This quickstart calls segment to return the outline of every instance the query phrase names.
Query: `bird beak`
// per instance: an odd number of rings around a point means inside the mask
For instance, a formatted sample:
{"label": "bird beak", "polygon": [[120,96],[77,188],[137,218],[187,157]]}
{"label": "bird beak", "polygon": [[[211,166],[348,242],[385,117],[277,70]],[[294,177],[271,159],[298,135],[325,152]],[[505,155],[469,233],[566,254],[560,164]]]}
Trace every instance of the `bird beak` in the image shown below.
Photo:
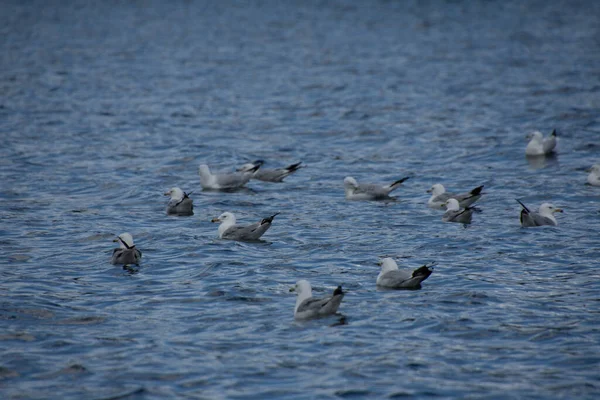
{"label": "bird beak", "polygon": [[380,261],[377,261],[376,265],[381,266],[383,264],[382,260],[378,260]]}
{"label": "bird beak", "polygon": [[290,287],[289,292],[294,292],[295,291],[295,287]]}
{"label": "bird beak", "polygon": [[170,192],[165,192],[163,193],[165,196],[169,196],[170,194]]}
{"label": "bird beak", "polygon": [[222,221],[218,218],[215,218],[211,219],[212,224],[213,223],[220,222]]}
{"label": "bird beak", "polygon": [[563,209],[559,208],[557,208],[553,211],[556,212],[558,212],[563,213]]}
{"label": "bird beak", "polygon": [[431,193],[432,191],[432,189],[428,189],[427,191],[426,189],[426,193]]}
{"label": "bird beak", "polygon": [[113,242],[117,242],[120,240],[116,239],[113,239],[112,243]]}

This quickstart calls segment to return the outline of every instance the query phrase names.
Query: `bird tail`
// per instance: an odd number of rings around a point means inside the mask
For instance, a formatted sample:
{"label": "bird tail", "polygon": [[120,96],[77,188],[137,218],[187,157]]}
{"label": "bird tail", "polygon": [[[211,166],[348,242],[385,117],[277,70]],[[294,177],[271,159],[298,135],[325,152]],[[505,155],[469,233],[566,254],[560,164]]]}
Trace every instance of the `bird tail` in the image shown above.
{"label": "bird tail", "polygon": [[477,187],[470,192],[471,195],[475,196],[481,194],[482,191],[484,187],[484,185],[480,185],[482,186]]}
{"label": "bird tail", "polygon": [[343,293],[342,286],[340,285],[334,290],[333,295],[333,296],[342,295],[346,294],[345,293],[344,291]]}
{"label": "bird tail", "polygon": [[294,172],[300,168],[303,166],[301,166],[302,162],[298,162],[298,163],[290,165],[284,169],[286,170],[290,173]]}
{"label": "bird tail", "polygon": [[265,218],[261,221],[261,225],[269,223],[273,223],[272,222],[274,218],[274,217],[280,214],[279,212],[276,213],[269,217]]}
{"label": "bird tail", "polygon": [[523,208],[523,209],[526,213],[530,213],[530,211],[519,199],[515,199]]}
{"label": "bird tail", "polygon": [[553,130],[550,136],[552,136],[557,137],[557,134],[556,129],[553,129]]}
{"label": "bird tail", "polygon": [[388,186],[390,192],[394,190],[398,187],[405,181],[409,179],[411,177],[405,177],[403,178],[398,180],[389,185]]}

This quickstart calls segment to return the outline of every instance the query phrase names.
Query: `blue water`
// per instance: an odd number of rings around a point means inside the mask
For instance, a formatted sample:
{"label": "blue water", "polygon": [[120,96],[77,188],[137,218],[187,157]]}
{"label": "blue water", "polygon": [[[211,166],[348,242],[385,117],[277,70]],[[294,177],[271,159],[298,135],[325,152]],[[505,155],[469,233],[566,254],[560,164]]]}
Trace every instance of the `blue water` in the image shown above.
{"label": "blue water", "polygon": [[[148,1],[141,2],[29,1],[6,0],[0,6],[0,395],[3,399],[466,398],[536,398],[591,399],[600,397],[600,189],[586,185],[585,169],[600,160],[600,2],[556,1],[455,2],[451,1],[258,1],[254,2]],[[248,190],[233,193],[201,192],[197,170],[202,162],[224,171],[254,159],[264,159],[271,168],[302,161],[307,165],[281,185],[251,181]],[[441,222],[441,212],[426,207],[426,188],[443,182],[449,190],[464,191],[485,183],[486,193],[470,227]],[[295,298],[288,290],[298,279],[310,279],[316,296],[328,295],[339,283],[348,291],[337,316],[306,322],[293,321]],[[394,256],[407,268],[436,260],[437,268],[419,291],[381,291],[374,287],[381,256]],[[210,219],[231,210],[246,224],[280,211],[262,244],[219,240]],[[345,201],[341,182],[348,174],[363,182],[389,183],[404,176],[412,177],[396,193],[396,203]],[[555,228],[520,229],[516,197],[535,208],[544,200],[564,209]],[[558,156],[533,163],[524,157],[525,135],[535,129],[548,133],[555,128],[559,131]],[[115,234],[130,231],[144,256],[140,267],[127,270],[109,264]],[[194,193],[194,217],[167,216],[164,192],[175,185]]]}

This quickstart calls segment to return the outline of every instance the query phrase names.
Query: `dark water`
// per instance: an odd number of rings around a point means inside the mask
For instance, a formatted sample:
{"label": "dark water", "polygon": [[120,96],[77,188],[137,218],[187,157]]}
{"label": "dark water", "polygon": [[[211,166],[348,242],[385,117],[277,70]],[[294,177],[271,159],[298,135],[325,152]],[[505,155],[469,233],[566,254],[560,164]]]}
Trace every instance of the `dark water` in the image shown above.
{"label": "dark water", "polygon": [[[600,159],[600,2],[505,1],[501,2],[401,1],[215,2],[183,1],[3,1],[0,7],[0,303],[0,397],[7,399],[432,398],[600,398],[600,189],[585,185],[585,169]],[[272,168],[301,160],[308,166],[280,185],[251,181],[249,190],[226,194],[200,191],[197,169],[201,162],[224,170],[260,157]],[[485,183],[487,192],[470,228],[441,222],[441,213],[427,208],[425,190],[438,181],[459,192]],[[337,325],[338,317],[300,323],[293,321],[294,295],[287,290],[300,278],[311,280],[316,295],[325,295],[340,283],[349,291],[340,308],[347,325]],[[415,267],[435,259],[439,265],[420,291],[376,291],[377,261],[380,256],[398,257],[402,266]],[[211,219],[227,209],[247,223],[280,211],[263,244],[218,241]],[[347,174],[363,181],[387,183],[407,175],[412,177],[397,193],[400,201],[388,204],[344,201],[341,181]],[[564,209],[557,228],[520,229],[516,197],[535,207],[547,200]],[[535,165],[524,158],[525,135],[532,130],[548,131],[559,130],[558,156]],[[145,256],[139,269],[127,271],[109,264],[115,234],[130,231]],[[174,186],[195,191],[196,215],[187,218],[166,216],[163,192]]]}

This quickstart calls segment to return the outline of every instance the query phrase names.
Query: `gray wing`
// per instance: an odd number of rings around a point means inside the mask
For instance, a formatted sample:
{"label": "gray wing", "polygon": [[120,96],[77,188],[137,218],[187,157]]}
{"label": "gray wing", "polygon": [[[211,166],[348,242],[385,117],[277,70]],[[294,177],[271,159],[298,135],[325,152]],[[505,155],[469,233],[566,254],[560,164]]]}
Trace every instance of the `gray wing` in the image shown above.
{"label": "gray wing", "polygon": [[252,173],[244,172],[246,173],[232,174],[219,174],[215,175],[215,179],[217,184],[222,188],[236,188],[242,186],[248,182],[252,175]]}
{"label": "gray wing", "polygon": [[383,275],[379,283],[377,283],[381,286],[394,287],[399,287],[405,282],[412,278],[412,273],[408,271],[404,270],[394,270],[388,272]]}
{"label": "gray wing", "polygon": [[234,225],[226,230],[223,235],[224,239],[238,240],[243,241],[248,241],[257,240],[268,230],[271,225],[270,223],[262,223],[262,221],[246,226]]}
{"label": "gray wing", "polygon": [[388,197],[388,191],[383,188],[382,186],[374,184],[359,184],[357,189],[356,189],[354,193],[357,194],[364,194],[362,193],[376,197]]}
{"label": "gray wing", "polygon": [[114,264],[123,264],[125,265],[130,264],[134,264],[138,265],[141,259],[142,255],[141,251],[135,248],[125,249],[118,248],[114,249],[111,262]]}
{"label": "gray wing", "polygon": [[522,226],[527,227],[550,225],[552,226],[556,225],[554,221],[535,212],[529,211],[529,212],[523,209],[521,212],[521,222]]}
{"label": "gray wing", "polygon": [[453,197],[454,196],[450,193],[445,192],[437,196],[433,199],[433,202],[438,203],[444,203],[449,199]]}
{"label": "gray wing", "polygon": [[167,213],[170,214],[189,215],[193,215],[193,200],[190,198],[185,198],[181,200],[171,200],[168,205],[167,209]]}
{"label": "gray wing", "polygon": [[322,298],[317,298],[311,297],[303,301],[300,305],[297,310],[298,313],[308,311],[314,311],[316,312],[326,305],[332,300],[333,296],[329,296]]}
{"label": "gray wing", "polygon": [[291,173],[285,169],[280,169],[266,170],[260,169],[254,174],[253,178],[263,181],[272,182],[282,182],[284,178],[288,176]]}
{"label": "gray wing", "polygon": [[453,222],[467,224],[471,223],[473,209],[468,208],[463,210],[453,211],[446,211],[442,218],[443,222]]}

